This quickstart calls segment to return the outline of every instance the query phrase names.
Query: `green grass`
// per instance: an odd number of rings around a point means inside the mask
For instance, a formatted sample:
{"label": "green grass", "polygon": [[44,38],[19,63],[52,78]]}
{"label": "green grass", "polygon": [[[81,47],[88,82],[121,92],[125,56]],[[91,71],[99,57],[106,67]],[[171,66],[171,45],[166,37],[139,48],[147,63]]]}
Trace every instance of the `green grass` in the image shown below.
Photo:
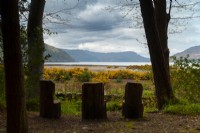
{"label": "green grass", "polygon": [[61,104],[61,110],[62,114],[66,114],[79,115],[81,114],[81,100],[74,100],[70,101],[66,100],[64,101],[62,101]]}
{"label": "green grass", "polygon": [[164,110],[164,112],[169,113],[175,114],[188,115],[200,115],[200,105],[199,103],[197,104],[175,104],[167,105]]}
{"label": "green grass", "polygon": [[144,90],[143,93],[143,97],[155,97],[154,92],[155,91],[149,90]]}
{"label": "green grass", "polygon": [[122,101],[109,101],[111,102],[107,102],[106,107],[107,111],[120,111],[122,108]]}

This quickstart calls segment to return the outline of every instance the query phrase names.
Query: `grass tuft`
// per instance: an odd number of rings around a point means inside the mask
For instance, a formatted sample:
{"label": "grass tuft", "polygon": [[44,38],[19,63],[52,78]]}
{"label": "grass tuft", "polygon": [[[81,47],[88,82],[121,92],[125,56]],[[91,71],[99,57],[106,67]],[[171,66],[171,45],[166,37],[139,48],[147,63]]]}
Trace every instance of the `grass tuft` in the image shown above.
{"label": "grass tuft", "polygon": [[173,105],[167,105],[164,110],[164,112],[169,113],[175,114],[188,115],[200,115],[200,104],[175,104]]}
{"label": "grass tuft", "polygon": [[70,101],[67,100],[63,101],[61,103],[61,111],[64,115],[65,114],[80,115],[81,113],[81,100],[74,100]]}

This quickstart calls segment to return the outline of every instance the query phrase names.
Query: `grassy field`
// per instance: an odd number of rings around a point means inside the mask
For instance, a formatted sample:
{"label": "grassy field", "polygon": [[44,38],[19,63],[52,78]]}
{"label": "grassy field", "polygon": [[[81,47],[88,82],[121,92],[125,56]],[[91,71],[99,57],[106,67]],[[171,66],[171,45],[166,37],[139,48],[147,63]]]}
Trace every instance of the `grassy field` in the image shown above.
{"label": "grassy field", "polygon": [[121,111],[122,107],[123,99],[125,92],[125,86],[127,82],[137,82],[143,84],[143,103],[145,108],[145,112],[149,112],[157,111],[156,107],[156,103],[154,93],[154,87],[153,83],[151,79],[152,75],[150,66],[141,66],[143,67],[135,66],[122,67],[112,66],[103,66],[97,67],[99,66],[79,67],[74,68],[70,67],[61,67],[47,67],[44,72],[44,77],[47,79],[53,80],[56,86],[56,97],[62,101],[62,112],[65,114],[76,114],[76,115],[81,113],[81,97],[80,97],[82,90],[82,85],[86,82],[102,82],[104,85],[104,90],[105,98],[107,105],[107,111]]}
{"label": "grassy field", "polygon": [[[143,88],[143,103],[145,108],[145,112],[154,112],[158,111],[156,108],[156,103],[155,90],[152,77],[151,66],[145,65],[147,66],[130,66],[126,67],[110,66],[82,66],[80,67],[76,66],[72,67],[64,66],[51,66],[45,67],[43,77],[44,75],[44,79],[51,80],[55,83],[56,87],[56,91],[55,98],[61,100],[62,104],[62,113],[67,114],[75,114],[79,115],[81,112],[81,94],[82,84],[85,82],[102,82],[104,85],[104,89],[105,99],[107,102],[107,111],[121,111],[124,94],[125,86],[127,82],[138,82],[142,84]],[[171,78],[174,94],[177,99],[176,101],[168,104],[163,111],[168,113],[179,114],[200,115],[200,94],[199,87],[200,63],[191,62],[186,59],[183,60],[180,60],[172,67],[171,72]],[[3,66],[0,66],[0,108],[5,108],[6,104],[5,105],[4,73]],[[39,104],[38,100],[27,101],[27,107],[29,111],[39,111]],[[189,62],[192,65],[188,65]]]}
{"label": "grassy field", "polygon": [[[189,61],[186,59],[181,59],[171,68],[171,78],[174,94],[177,100],[174,101],[166,105],[162,111],[158,111],[156,107],[156,100],[154,92],[155,90],[152,78],[151,66],[138,66],[118,67],[106,66],[100,67],[96,66],[82,67],[79,68],[70,66],[70,68],[65,66],[59,67],[46,67],[44,71],[44,79],[51,80],[56,84],[56,93],[54,99],[61,99],[61,106],[62,116],[59,120],[51,119],[44,119],[39,116],[39,103],[36,99],[27,102],[29,130],[29,132],[54,132],[58,133],[65,132],[127,132],[137,132],[200,132],[200,93],[199,89],[200,77],[200,62]],[[104,89],[108,119],[101,121],[83,121],[81,118],[81,90],[83,82],[102,82],[104,85]],[[124,119],[121,112],[125,86],[126,82],[140,82],[143,86],[143,93],[142,97],[144,108],[144,117],[141,119],[132,120]],[[3,66],[0,66],[0,132],[6,132],[6,114],[5,110],[6,106],[5,101],[4,71]]]}
{"label": "grassy field", "polygon": [[[154,92],[155,90],[152,77],[151,66],[145,65],[147,66],[130,66],[126,67],[108,66],[102,66],[74,67],[47,67],[44,72],[44,78],[53,80],[56,85],[56,95],[63,94],[67,96],[65,98],[61,97],[57,97],[62,101],[62,109],[63,113],[68,114],[80,114],[81,104],[81,99],[80,99],[82,84],[85,82],[100,82],[104,83],[104,89],[105,99],[107,102],[107,111],[121,111],[122,107],[122,103],[124,95],[125,86],[127,82],[137,82],[142,84],[143,88],[143,101],[145,112],[154,112],[158,111],[156,107],[156,98]],[[200,69],[193,68],[188,65],[184,64],[184,61],[187,63],[187,59],[179,62],[175,66],[171,67],[171,77],[173,85],[174,93],[177,100],[176,102],[169,103],[164,110],[165,112],[179,114],[187,114],[196,115],[200,114],[200,105],[198,100],[198,96],[200,95],[197,91],[199,89],[198,84],[198,74]],[[184,86],[187,86],[187,90],[184,89]],[[71,97],[69,99],[67,95]]]}
{"label": "grassy field", "polygon": [[[56,86],[56,98],[60,99],[62,102],[62,112],[66,114],[80,114],[81,104],[81,97],[79,96],[81,93],[82,82],[74,81],[68,81],[67,83],[55,82]],[[104,87],[105,100],[107,101],[107,111],[121,111],[122,107],[123,99],[125,91],[125,84],[128,82],[133,82],[135,81],[127,80],[123,80],[120,82],[116,82],[115,80],[111,80],[110,82],[105,84]],[[142,83],[144,89],[143,94],[143,103],[145,108],[145,112],[149,112],[156,111],[156,101],[154,94],[154,90],[152,82],[149,80],[145,80],[141,81],[136,81]],[[59,95],[62,94],[61,96]],[[63,96],[64,93],[64,98]]]}

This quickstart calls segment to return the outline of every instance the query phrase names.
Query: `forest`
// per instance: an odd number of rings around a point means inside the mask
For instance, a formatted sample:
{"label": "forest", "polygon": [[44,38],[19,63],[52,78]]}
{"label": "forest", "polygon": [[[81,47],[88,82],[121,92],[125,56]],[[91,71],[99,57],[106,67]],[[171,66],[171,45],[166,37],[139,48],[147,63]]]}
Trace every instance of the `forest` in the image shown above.
{"label": "forest", "polygon": [[[182,32],[177,29],[169,29],[169,26],[178,23],[183,20],[194,19],[199,19],[198,15],[185,16],[178,18],[173,18],[172,10],[189,10],[193,14],[199,10],[200,1],[191,2],[190,0],[182,2],[170,0],[153,0],[131,0],[119,1],[118,9],[123,10],[127,5],[131,10],[139,9],[139,15],[142,27],[144,30],[146,42],[150,57],[151,65],[131,66],[124,67],[118,66],[104,66],[104,68],[96,71],[86,67],[82,68],[80,66],[71,68],[59,67],[61,66],[53,67],[45,66],[44,63],[52,55],[44,55],[45,50],[44,33],[55,34],[49,30],[44,28],[45,23],[44,19],[45,15],[57,15],[56,17],[63,18],[57,14],[63,10],[53,13],[45,13],[45,0],[22,0],[18,1],[14,0],[7,1],[1,0],[0,5],[0,45],[2,50],[0,56],[0,132],[15,133],[40,132],[150,132],[200,132],[200,93],[199,89],[200,77],[200,59],[190,59],[189,56],[180,58],[170,57],[170,50],[168,46],[168,39],[170,30],[173,32]],[[115,12],[116,7],[107,7],[108,11]],[[173,64],[168,63],[173,59]],[[138,19],[138,15],[132,18]],[[74,6],[72,9],[78,7]],[[123,12],[129,12],[130,10]]]}

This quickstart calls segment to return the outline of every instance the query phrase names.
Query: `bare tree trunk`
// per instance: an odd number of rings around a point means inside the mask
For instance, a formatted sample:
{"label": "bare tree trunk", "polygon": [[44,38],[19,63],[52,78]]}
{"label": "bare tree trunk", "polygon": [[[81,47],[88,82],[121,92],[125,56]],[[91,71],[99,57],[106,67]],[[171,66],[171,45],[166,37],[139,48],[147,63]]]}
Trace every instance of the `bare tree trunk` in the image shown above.
{"label": "bare tree trunk", "polygon": [[161,39],[159,35],[158,27],[157,26],[158,24],[155,17],[155,14],[153,5],[152,0],[140,0],[140,3],[143,20],[146,36],[151,59],[154,76],[154,79],[156,90],[157,103],[158,109],[162,109],[167,102],[172,99],[173,99],[173,94],[170,80],[169,75],[168,66],[165,65],[167,64],[166,62],[162,46],[161,45]]}
{"label": "bare tree trunk", "polygon": [[26,110],[25,101],[24,80],[24,78],[22,60],[20,42],[20,29],[19,20],[18,1],[16,0],[1,0],[2,10],[1,14],[2,18],[2,29],[3,41],[4,59],[5,71],[6,89],[6,93],[7,115],[7,133],[24,133],[28,132],[27,123]]}
{"label": "bare tree trunk", "polygon": [[169,56],[168,39],[168,26],[170,18],[170,14],[167,14],[166,9],[166,0],[160,0],[155,2],[154,3],[155,10],[155,14],[157,25],[157,27],[160,39],[161,46],[163,50],[164,56],[166,63],[167,70],[169,71]]}
{"label": "bare tree trunk", "polygon": [[28,36],[28,72],[27,83],[28,99],[37,98],[39,98],[39,81],[40,81],[43,69],[44,61],[43,57],[44,49],[43,29],[42,25],[43,15],[45,4],[45,0],[31,0],[31,4],[29,16],[28,21],[28,30],[27,28]]}

